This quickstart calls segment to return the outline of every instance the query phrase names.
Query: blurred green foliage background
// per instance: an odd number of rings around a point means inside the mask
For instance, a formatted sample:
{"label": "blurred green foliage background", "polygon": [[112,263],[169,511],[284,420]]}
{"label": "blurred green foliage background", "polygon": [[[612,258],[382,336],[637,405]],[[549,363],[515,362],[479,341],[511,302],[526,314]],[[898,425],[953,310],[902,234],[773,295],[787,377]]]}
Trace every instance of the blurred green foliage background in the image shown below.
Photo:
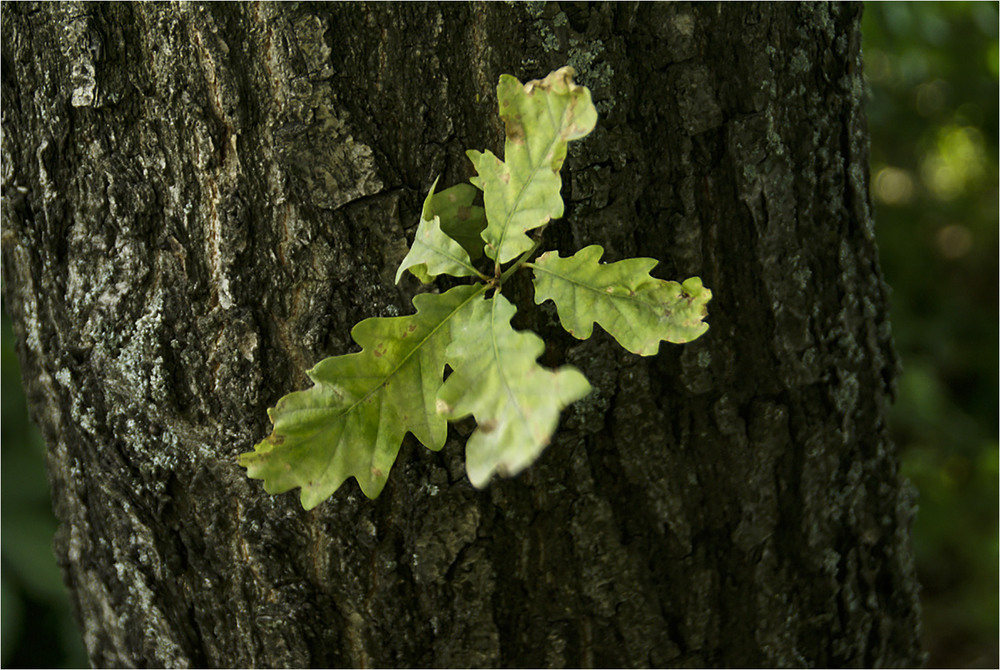
{"label": "blurred green foliage background", "polygon": [[89,663],[80,636],[70,612],[68,598],[52,549],[56,523],[51,507],[49,487],[44,468],[45,447],[37,428],[30,423],[15,350],[11,321],[4,310],[0,335],[0,488],[0,636],[0,666],[6,667],[88,667]]}
{"label": "blurred green foliage background", "polygon": [[876,210],[876,228],[885,277],[893,289],[891,314],[895,343],[904,365],[891,425],[903,458],[904,472],[920,490],[920,511],[913,531],[918,569],[923,588],[924,636],[931,667],[998,667],[998,662],[998,348],[998,94],[998,3],[866,3],[863,27],[865,70],[870,89],[871,189]]}
{"label": "blurred green foliage background", "polygon": [[[870,89],[871,183],[883,269],[893,290],[892,319],[897,348],[904,366],[892,419],[894,437],[903,455],[905,472],[920,490],[920,512],[914,532],[918,569],[924,589],[924,636],[932,667],[998,667],[998,655],[998,345],[998,78],[997,3],[869,3],[864,20],[865,67]],[[36,429],[29,423],[7,314],[2,317],[0,473],[2,569],[0,576],[0,663],[4,667],[78,667],[88,664],[50,546],[55,528],[44,470],[44,447]]]}

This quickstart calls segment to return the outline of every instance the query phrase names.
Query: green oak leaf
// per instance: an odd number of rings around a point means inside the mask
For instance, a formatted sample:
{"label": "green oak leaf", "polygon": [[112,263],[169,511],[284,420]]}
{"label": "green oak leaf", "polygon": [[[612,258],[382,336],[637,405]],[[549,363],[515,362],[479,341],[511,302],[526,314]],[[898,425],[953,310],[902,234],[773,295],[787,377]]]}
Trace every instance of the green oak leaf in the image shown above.
{"label": "green oak leaf", "polygon": [[355,476],[364,494],[373,499],[381,492],[407,430],[430,449],[439,450],[444,444],[447,432],[446,419],[436,412],[436,397],[442,383],[446,349],[451,341],[453,324],[487,288],[483,285],[458,286],[443,294],[419,294],[413,300],[417,313],[403,317],[365,319],[352,329],[352,338],[364,348],[360,352],[325,359],[308,372],[315,385],[309,389],[284,396],[268,414],[274,426],[272,434],[255,446],[255,451],[242,454],[239,459],[251,478],[263,479],[266,492],[276,494],[300,486],[302,507],[310,510],[335,492],[348,477]]}
{"label": "green oak leaf", "polygon": [[463,183],[451,187],[439,193],[434,193],[431,199],[429,213],[427,200],[424,206],[424,218],[440,217],[442,231],[461,245],[468,254],[471,260],[475,261],[483,256],[484,241],[481,235],[487,224],[484,208],[472,204],[479,192],[473,185]]}
{"label": "green oak leaf", "polygon": [[532,81],[523,85],[513,76],[502,74],[497,89],[500,114],[506,126],[505,162],[492,153],[472,150],[467,152],[479,175],[469,180],[483,190],[486,215],[488,224],[482,236],[486,243],[485,254],[502,265],[532,248],[533,242],[525,233],[563,216],[564,206],[560,193],[561,183],[560,170],[566,156],[568,141],[582,138],[594,128],[598,117],[589,90],[573,83],[574,70],[567,66],[549,74],[545,79]]}
{"label": "green oak leaf", "polygon": [[474,486],[483,488],[494,472],[509,476],[518,473],[532,463],[548,444],[558,424],[560,411],[569,404],[587,395],[591,388],[583,373],[569,365],[554,371],[542,367],[535,361],[545,348],[543,340],[531,331],[514,331],[509,323],[516,310],[499,292],[493,298],[476,300],[453,330],[453,339],[446,352],[447,362],[453,371],[438,393],[438,410],[451,421],[473,414],[479,426],[468,440],[466,452],[467,473]]}
{"label": "green oak leaf", "polygon": [[[455,203],[462,192],[447,194],[455,198],[435,199],[436,179],[424,201],[421,219],[414,237],[412,246],[398,268],[395,279],[398,284],[405,270],[409,269],[421,282],[428,283],[441,274],[449,274],[455,276],[482,276],[473,266],[469,254],[458,241],[442,230],[443,222],[442,214],[446,215],[453,224],[461,230],[467,230],[463,223],[456,220],[460,213],[468,213]],[[437,195],[446,195],[447,191]],[[435,208],[435,204],[444,206]]]}
{"label": "green oak leaf", "polygon": [[535,303],[540,304],[549,298],[555,303],[562,326],[579,340],[590,337],[595,321],[629,351],[643,356],[656,354],[661,340],[677,343],[689,342],[703,334],[709,327],[704,321],[712,291],[703,287],[699,277],[691,277],[682,284],[650,277],[649,272],[658,262],[653,258],[632,258],[609,264],[598,263],[604,251],[599,245],[592,245],[567,258],[561,258],[557,252],[547,252],[528,265],[534,269]]}
{"label": "green oak leaf", "polygon": [[[444,447],[448,421],[474,415],[478,425],[467,442],[466,467],[473,486],[483,488],[494,474],[515,475],[535,461],[550,442],[563,409],[592,390],[583,373],[569,365],[551,371],[537,362],[546,345],[535,333],[514,330],[510,324],[516,308],[501,294],[509,276],[524,264],[534,270],[535,303],[554,300],[562,325],[580,340],[591,336],[595,321],[634,354],[655,355],[662,340],[680,343],[695,339],[708,330],[704,320],[711,293],[696,276],[680,284],[653,278],[649,273],[657,261],[645,257],[601,265],[602,247],[591,246],[566,259],[551,251],[526,264],[536,244],[527,234],[564,215],[560,171],[566,157],[568,142],[588,135],[598,118],[588,90],[573,83],[574,69],[565,67],[524,85],[510,75],[501,76],[497,89],[500,113],[506,127],[505,162],[490,152],[467,151],[478,174],[466,183],[436,193],[436,179],[425,199],[413,244],[397,270],[396,283],[407,269],[426,284],[441,274],[473,278],[483,283],[454,288],[442,294],[421,293],[412,300],[417,313],[403,317],[366,319],[350,333],[362,351],[325,359],[308,372],[314,387],[284,396],[268,414],[274,426],[271,435],[240,456],[240,464],[273,495],[299,486],[301,503],[308,511],[330,496],[350,477],[356,478],[363,493],[372,499],[381,493],[407,431],[433,451]],[[485,256],[496,262],[490,278],[471,264]],[[473,204],[482,190],[484,207]]]}

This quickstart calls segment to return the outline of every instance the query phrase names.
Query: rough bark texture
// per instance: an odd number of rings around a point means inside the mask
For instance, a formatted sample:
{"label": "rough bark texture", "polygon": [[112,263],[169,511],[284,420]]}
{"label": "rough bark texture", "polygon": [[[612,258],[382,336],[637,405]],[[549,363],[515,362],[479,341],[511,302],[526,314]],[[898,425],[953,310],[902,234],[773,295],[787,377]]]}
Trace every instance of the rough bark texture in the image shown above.
{"label": "rough bark texture", "polygon": [[[647,666],[894,666],[918,663],[918,609],[908,533],[915,507],[883,425],[896,371],[867,191],[867,139],[857,4],[736,4],[8,4],[3,5],[3,276],[34,416],[47,441],[59,530],[56,547],[93,662],[100,666]],[[706,337],[647,360],[629,355],[602,332],[582,344],[561,332],[551,309],[522,319],[552,342],[546,363],[573,362],[592,380],[596,393],[566,412],[556,441],[526,474],[477,491],[464,477],[460,425],[441,454],[407,440],[380,499],[368,501],[351,480],[329,501],[307,514],[294,493],[268,497],[235,460],[270,431],[264,409],[308,382],[303,372],[323,356],[347,352],[351,325],[366,316],[404,314],[414,285],[392,286],[426,190],[439,173],[445,186],[470,176],[464,149],[503,147],[494,89],[501,72],[531,80],[569,62],[592,90],[602,117],[594,134],[573,148],[565,173],[567,217],[547,232],[547,243],[567,253],[600,242],[609,261],[635,255],[654,256],[665,279],[699,274],[714,293]]]}

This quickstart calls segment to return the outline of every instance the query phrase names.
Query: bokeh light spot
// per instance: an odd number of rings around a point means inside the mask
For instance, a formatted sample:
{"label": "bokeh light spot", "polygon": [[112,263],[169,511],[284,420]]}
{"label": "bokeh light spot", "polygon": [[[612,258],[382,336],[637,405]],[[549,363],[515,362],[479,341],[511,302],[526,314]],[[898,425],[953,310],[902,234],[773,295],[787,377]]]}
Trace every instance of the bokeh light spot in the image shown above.
{"label": "bokeh light spot", "polygon": [[878,171],[875,180],[875,194],[879,201],[889,205],[900,205],[909,202],[912,198],[914,190],[914,181],[910,174],[907,170],[894,167],[885,167]]}
{"label": "bokeh light spot", "polygon": [[978,129],[966,126],[949,125],[940,129],[937,135],[935,150],[929,153],[921,163],[921,176],[923,181],[939,200],[951,200],[963,194],[967,188],[980,180],[985,175],[987,159],[982,136]]}
{"label": "bokeh light spot", "polygon": [[939,230],[936,236],[936,243],[939,251],[946,259],[953,260],[961,258],[969,252],[972,246],[973,239],[972,234],[968,227],[960,224],[950,224]]}

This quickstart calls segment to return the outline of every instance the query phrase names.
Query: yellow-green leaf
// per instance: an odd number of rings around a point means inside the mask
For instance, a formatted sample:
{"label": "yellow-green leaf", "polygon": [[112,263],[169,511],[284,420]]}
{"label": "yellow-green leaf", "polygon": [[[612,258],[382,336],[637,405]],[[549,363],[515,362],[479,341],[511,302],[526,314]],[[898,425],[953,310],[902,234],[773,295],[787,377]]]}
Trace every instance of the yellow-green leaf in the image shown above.
{"label": "yellow-green leaf", "polygon": [[481,234],[487,225],[484,208],[472,204],[479,191],[473,185],[462,183],[451,187],[439,193],[434,193],[429,202],[425,201],[424,218],[440,217],[441,230],[461,245],[467,252],[471,260],[475,261],[483,256],[484,243]]}
{"label": "yellow-green leaf", "polygon": [[538,305],[550,298],[555,303],[561,323],[569,333],[580,339],[590,338],[595,321],[630,352],[642,355],[656,355],[661,340],[682,344],[695,339],[709,329],[704,320],[712,291],[703,287],[699,277],[691,277],[682,284],[650,277],[649,271],[658,263],[654,258],[632,258],[609,264],[598,263],[604,251],[599,245],[592,245],[567,258],[561,258],[557,252],[547,252],[528,265],[534,270],[535,301]]}
{"label": "yellow-green leaf", "polygon": [[468,441],[466,451],[466,467],[471,482],[480,489],[486,485],[494,472],[509,476],[518,473],[532,463],[548,444],[558,424],[560,411],[569,404],[587,395],[592,388],[581,372],[569,365],[553,371],[540,366],[536,360],[545,348],[544,341],[532,332],[512,330],[510,321],[516,310],[501,294],[489,299],[476,299],[453,331],[453,337],[446,354],[448,365],[454,369],[438,393],[438,409],[449,419],[459,419],[472,413],[479,425]]}
{"label": "yellow-green leaf", "polygon": [[505,161],[490,152],[467,151],[479,175],[470,181],[484,191],[484,203],[488,225],[482,235],[486,243],[485,254],[503,265],[531,248],[533,243],[526,233],[562,216],[564,207],[560,194],[561,184],[560,170],[566,156],[568,141],[585,137],[596,124],[597,114],[588,89],[573,84],[574,69],[567,66],[551,73],[542,80],[535,80],[523,85],[513,76],[502,74],[497,89],[500,114],[506,126]]}
{"label": "yellow-green leaf", "polygon": [[[449,274],[455,276],[476,276],[480,274],[472,265],[469,254],[461,244],[443,230],[443,222],[439,212],[448,217],[452,226],[460,232],[469,231],[467,224],[471,217],[467,207],[463,209],[459,204],[459,196],[468,195],[463,191],[454,192],[454,188],[437,195],[445,198],[436,197],[434,192],[437,182],[436,179],[425,200],[420,221],[411,248],[397,270],[395,281],[397,285],[404,271],[408,269],[423,283],[428,283],[441,274]],[[462,213],[467,215],[465,219],[457,220]]]}
{"label": "yellow-green leaf", "polygon": [[362,352],[326,358],[307,373],[315,384],[312,388],[286,395],[268,413],[274,427],[272,434],[255,446],[255,451],[242,454],[239,461],[251,478],[263,479],[266,492],[276,494],[301,486],[302,507],[309,510],[333,494],[348,477],[355,476],[364,494],[373,499],[381,492],[407,430],[426,446],[434,451],[443,447],[447,430],[446,420],[436,410],[436,397],[442,383],[446,349],[451,341],[454,321],[485,291],[485,285],[456,287],[443,294],[419,294],[413,300],[417,313],[403,317],[365,319],[352,329],[352,338],[363,347]]}

